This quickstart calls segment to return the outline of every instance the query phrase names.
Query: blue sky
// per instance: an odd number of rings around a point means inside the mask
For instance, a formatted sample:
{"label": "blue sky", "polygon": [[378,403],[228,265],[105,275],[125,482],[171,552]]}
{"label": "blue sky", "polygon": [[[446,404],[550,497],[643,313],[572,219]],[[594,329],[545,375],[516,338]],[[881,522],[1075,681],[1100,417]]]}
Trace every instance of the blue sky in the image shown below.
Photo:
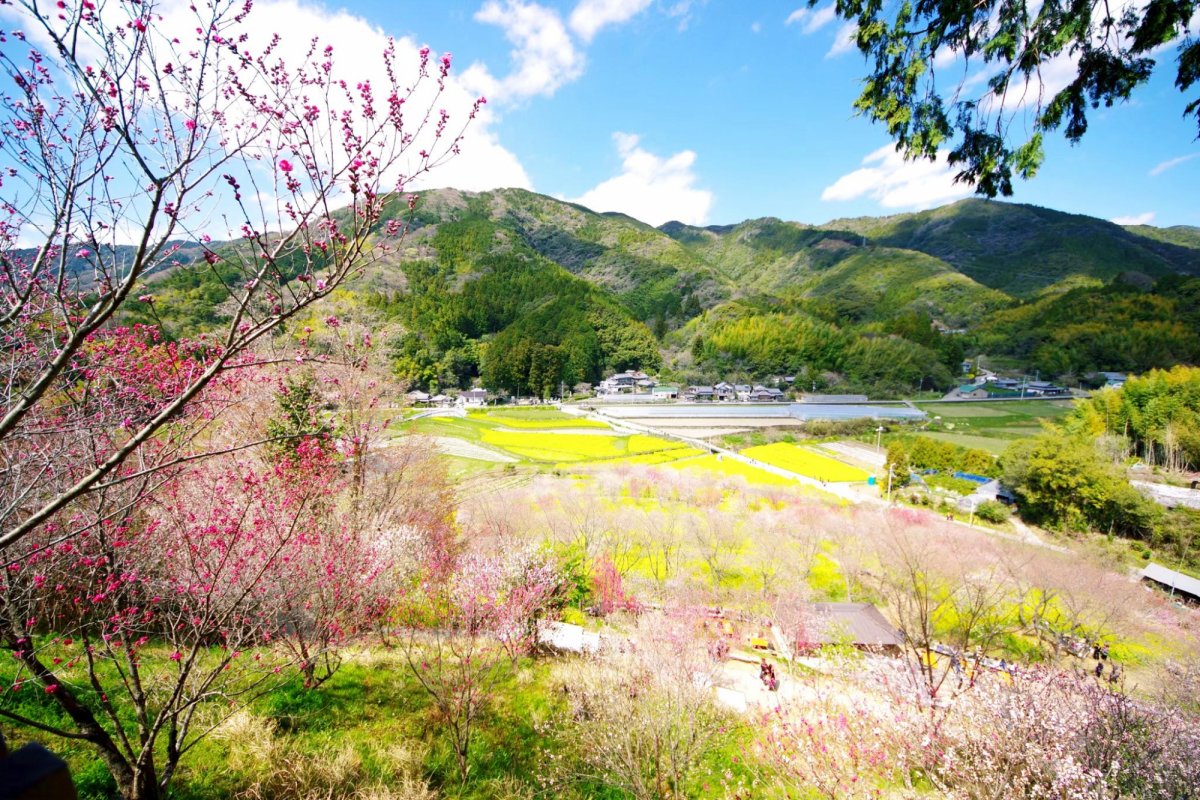
{"label": "blue sky", "polygon": [[[308,0],[264,0],[256,5],[255,17],[276,21],[285,36],[323,35],[355,63],[371,68],[366,55],[383,35],[454,54],[455,84],[446,103],[464,105],[477,93],[488,96],[488,112],[473,131],[458,162],[444,169],[433,182],[477,189],[516,185],[604,210],[621,210],[655,225],[672,218],[698,224],[728,223],[765,215],[817,224],[837,217],[894,213],[938,205],[971,194],[937,164],[905,164],[891,150],[885,130],[853,115],[852,107],[865,67],[827,3],[805,12],[803,2],[735,2],[731,0],[350,0],[321,4]],[[1018,185],[1015,200],[1122,221],[1200,225],[1200,149],[1194,121],[1181,117],[1185,99],[1173,86],[1174,50],[1163,53],[1159,73],[1128,105],[1093,112],[1091,128],[1079,147],[1052,137],[1043,171],[1034,181]]]}

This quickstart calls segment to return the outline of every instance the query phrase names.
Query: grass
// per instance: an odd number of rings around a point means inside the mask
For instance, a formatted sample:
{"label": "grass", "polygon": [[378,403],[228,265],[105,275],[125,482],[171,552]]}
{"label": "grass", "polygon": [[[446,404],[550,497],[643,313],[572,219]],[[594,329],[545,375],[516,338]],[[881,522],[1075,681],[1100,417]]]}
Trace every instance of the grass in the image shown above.
{"label": "grass", "polygon": [[865,471],[807,449],[791,444],[780,442],[773,444],[747,448],[742,454],[770,465],[789,470],[798,474],[829,482],[855,482],[866,481],[871,475]]}
{"label": "grass", "polygon": [[1067,414],[1073,406],[1074,400],[1037,400],[997,402],[928,403],[918,403],[917,407],[929,414],[930,418],[941,417],[940,425],[936,423],[921,434],[962,446],[980,449],[999,456],[1013,440],[1034,436],[1041,432],[1044,420],[1052,422]]}
{"label": "grass", "polygon": [[990,437],[982,435],[952,432],[932,431],[923,431],[920,435],[947,442],[964,447],[983,450],[994,455],[1001,455],[1012,441],[1012,439]]}

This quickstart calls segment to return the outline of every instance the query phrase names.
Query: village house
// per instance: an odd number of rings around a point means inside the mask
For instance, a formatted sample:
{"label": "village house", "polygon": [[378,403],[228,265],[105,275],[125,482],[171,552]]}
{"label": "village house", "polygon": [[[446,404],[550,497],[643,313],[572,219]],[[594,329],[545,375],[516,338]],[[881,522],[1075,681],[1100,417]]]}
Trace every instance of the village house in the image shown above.
{"label": "village house", "polygon": [[427,405],[431,402],[431,397],[428,393],[417,390],[407,392],[406,397],[409,402],[414,405]]}
{"label": "village house", "polygon": [[736,397],[734,386],[726,382],[720,382],[713,387],[716,401],[726,402],[734,400]]}
{"label": "village house", "polygon": [[684,394],[684,400],[691,402],[711,402],[715,401],[716,395],[714,388],[711,386],[689,386]]}
{"label": "village house", "polygon": [[461,406],[472,407],[481,407],[486,406],[489,394],[488,390],[481,388],[476,388],[462,391],[458,398],[457,404]]}
{"label": "village house", "polygon": [[618,372],[599,382],[597,394],[602,395],[645,393],[650,393],[657,382],[642,371],[634,371]]}
{"label": "village house", "polygon": [[748,384],[738,384],[733,386],[736,399],[741,402],[748,402],[752,391],[752,386]]}
{"label": "village house", "polygon": [[766,387],[759,385],[755,385],[751,391],[748,399],[753,402],[776,402],[786,400],[786,395],[779,389]]}

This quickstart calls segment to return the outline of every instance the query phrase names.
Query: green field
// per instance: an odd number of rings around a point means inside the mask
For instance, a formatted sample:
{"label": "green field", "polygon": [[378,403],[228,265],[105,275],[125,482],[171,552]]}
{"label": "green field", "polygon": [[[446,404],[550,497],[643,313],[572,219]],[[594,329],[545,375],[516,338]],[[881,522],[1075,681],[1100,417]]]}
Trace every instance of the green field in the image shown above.
{"label": "green field", "polygon": [[819,480],[833,482],[864,482],[871,476],[868,472],[799,446],[782,442],[772,444],[748,448],[740,452],[746,456],[789,471]]}
{"label": "green field", "polygon": [[921,434],[961,446],[980,449],[999,456],[1013,440],[1035,436],[1042,430],[1042,421],[1055,421],[1067,414],[1073,406],[1074,400],[1038,400],[1018,401],[941,403],[917,403],[918,407],[929,415],[931,422],[929,429]]}

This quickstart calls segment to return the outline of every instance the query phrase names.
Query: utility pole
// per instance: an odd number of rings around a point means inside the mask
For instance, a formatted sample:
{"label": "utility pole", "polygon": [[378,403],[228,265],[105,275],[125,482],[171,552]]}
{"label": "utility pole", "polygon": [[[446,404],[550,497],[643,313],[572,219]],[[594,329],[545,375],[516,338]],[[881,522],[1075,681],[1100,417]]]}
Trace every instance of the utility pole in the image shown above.
{"label": "utility pole", "polygon": [[887,497],[886,501],[890,506],[891,502],[892,486],[894,474],[894,463],[889,465],[888,478]]}
{"label": "utility pole", "polygon": [[876,429],[877,436],[876,441],[876,448],[879,449],[881,445],[881,435],[884,430],[884,426],[878,426]]}

